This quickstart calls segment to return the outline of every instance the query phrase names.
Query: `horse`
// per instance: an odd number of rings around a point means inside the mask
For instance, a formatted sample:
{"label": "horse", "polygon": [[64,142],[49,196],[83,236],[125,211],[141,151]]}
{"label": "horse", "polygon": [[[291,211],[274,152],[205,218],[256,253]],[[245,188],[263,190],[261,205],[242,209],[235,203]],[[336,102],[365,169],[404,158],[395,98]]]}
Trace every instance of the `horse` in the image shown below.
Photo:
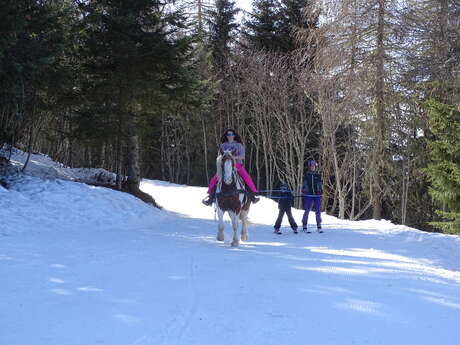
{"label": "horse", "polygon": [[[235,167],[235,161],[231,151],[224,151],[216,159],[218,182],[216,192],[216,203],[218,219],[218,226],[217,241],[224,241],[224,225],[223,218],[226,211],[231,219],[233,230],[233,239],[231,243],[233,247],[239,246],[240,240],[244,241],[248,241],[248,214],[251,202],[247,192],[246,192],[244,182],[239,175]],[[241,223],[241,237],[237,236],[240,228]]]}

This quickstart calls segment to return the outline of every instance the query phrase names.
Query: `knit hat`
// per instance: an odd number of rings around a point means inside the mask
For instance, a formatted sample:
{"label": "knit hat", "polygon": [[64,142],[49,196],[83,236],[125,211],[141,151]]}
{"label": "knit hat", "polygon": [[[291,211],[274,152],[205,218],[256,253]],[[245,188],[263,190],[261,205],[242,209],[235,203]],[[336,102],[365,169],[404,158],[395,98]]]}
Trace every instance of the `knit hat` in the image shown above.
{"label": "knit hat", "polygon": [[288,184],[284,183],[280,185],[280,189],[283,190],[288,190],[289,188]]}
{"label": "knit hat", "polygon": [[318,163],[313,159],[308,160],[308,164],[307,162],[308,167],[314,166],[317,167],[318,165]]}

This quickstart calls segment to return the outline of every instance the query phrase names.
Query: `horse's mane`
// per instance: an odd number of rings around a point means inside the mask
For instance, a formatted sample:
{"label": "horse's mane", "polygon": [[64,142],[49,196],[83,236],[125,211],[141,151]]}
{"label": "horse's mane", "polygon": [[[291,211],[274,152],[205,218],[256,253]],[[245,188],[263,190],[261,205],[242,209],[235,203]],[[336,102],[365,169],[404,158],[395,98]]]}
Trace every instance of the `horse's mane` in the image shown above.
{"label": "horse's mane", "polygon": [[218,155],[216,159],[216,174],[218,177],[218,181],[222,181],[223,173],[222,166],[222,162],[223,158],[227,153],[230,154],[231,160],[232,158],[233,163],[235,163],[235,160],[233,156],[230,151],[224,151],[224,152]]}
{"label": "horse's mane", "polygon": [[222,181],[222,163],[223,155],[221,154],[222,155],[218,155],[216,159],[216,173],[218,177],[218,181]]}

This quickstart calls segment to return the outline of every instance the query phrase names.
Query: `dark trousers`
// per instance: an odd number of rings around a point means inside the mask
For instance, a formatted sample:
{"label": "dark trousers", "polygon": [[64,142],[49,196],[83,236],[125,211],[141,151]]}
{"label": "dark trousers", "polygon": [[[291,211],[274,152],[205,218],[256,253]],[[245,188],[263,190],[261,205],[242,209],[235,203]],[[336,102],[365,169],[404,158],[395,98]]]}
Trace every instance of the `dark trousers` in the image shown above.
{"label": "dark trousers", "polygon": [[308,223],[308,218],[312,203],[314,204],[315,211],[316,217],[316,222],[318,226],[321,225],[322,220],[321,219],[321,196],[308,196],[304,197],[304,207],[305,211],[303,216],[302,221],[303,226],[306,226]]}
{"label": "dark trousers", "polygon": [[287,207],[289,208],[283,208],[279,210],[279,214],[274,226],[275,229],[279,229],[281,225],[284,215],[286,212],[291,228],[293,229],[297,229],[297,225],[292,215],[291,207]]}

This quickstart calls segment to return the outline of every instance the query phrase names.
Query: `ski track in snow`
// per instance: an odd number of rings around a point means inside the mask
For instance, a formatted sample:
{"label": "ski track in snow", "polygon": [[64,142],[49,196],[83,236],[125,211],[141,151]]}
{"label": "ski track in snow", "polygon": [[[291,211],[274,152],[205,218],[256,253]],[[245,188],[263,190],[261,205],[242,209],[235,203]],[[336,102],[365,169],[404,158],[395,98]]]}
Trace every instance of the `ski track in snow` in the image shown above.
{"label": "ski track in snow", "polygon": [[[342,221],[323,214],[325,234],[293,234],[287,223],[283,224],[282,235],[273,234],[273,223],[277,215],[277,204],[264,198],[250,210],[249,240],[236,249],[230,247],[231,227],[227,219],[224,244],[216,241],[217,226],[212,209],[201,204],[206,188],[182,186],[159,181],[143,180],[142,189],[155,197],[165,210],[157,210],[124,193],[68,181],[40,179],[28,176],[10,190],[0,189],[0,270],[2,281],[0,300],[0,345],[288,345],[320,344],[325,345],[398,345],[402,344],[435,345],[458,344],[458,321],[460,317],[460,237],[422,232],[385,221]],[[302,212],[294,211],[294,217],[300,221]]]}

